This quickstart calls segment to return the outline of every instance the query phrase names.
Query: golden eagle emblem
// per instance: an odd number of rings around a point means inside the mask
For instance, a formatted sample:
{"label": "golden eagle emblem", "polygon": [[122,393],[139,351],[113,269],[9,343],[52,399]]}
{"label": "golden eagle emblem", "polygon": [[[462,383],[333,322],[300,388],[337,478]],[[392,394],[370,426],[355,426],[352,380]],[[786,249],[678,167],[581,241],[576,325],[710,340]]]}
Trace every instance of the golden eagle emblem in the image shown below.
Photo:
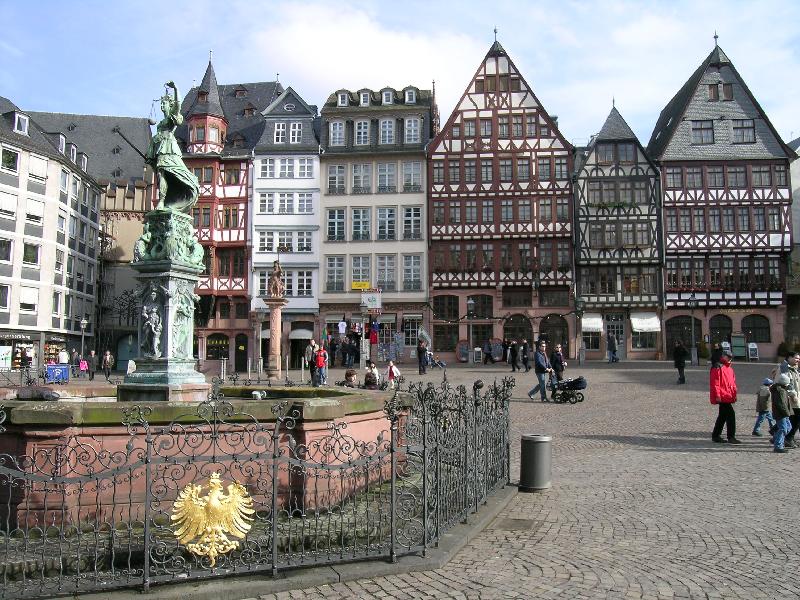
{"label": "golden eagle emblem", "polygon": [[185,545],[190,552],[198,556],[205,556],[209,558],[211,567],[215,566],[217,556],[224,554],[238,547],[240,542],[228,539],[227,534],[243,539],[251,527],[252,516],[255,512],[252,499],[243,485],[234,482],[227,486],[227,496],[223,491],[223,485],[218,472],[213,472],[209,480],[208,493],[201,498],[202,486],[197,484],[189,484],[182,490],[174,503],[171,518],[176,528],[174,532],[180,543]]}

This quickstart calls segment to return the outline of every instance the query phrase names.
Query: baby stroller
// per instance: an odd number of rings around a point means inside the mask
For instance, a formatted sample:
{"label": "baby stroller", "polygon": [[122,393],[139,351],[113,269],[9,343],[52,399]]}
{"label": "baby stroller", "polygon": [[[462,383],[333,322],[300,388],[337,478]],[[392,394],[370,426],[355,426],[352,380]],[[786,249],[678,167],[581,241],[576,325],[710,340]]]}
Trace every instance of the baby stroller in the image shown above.
{"label": "baby stroller", "polygon": [[551,378],[552,398],[554,403],[564,403],[568,402],[572,404],[584,401],[584,394],[579,391],[586,389],[587,385],[586,379],[582,376],[572,379],[566,379],[561,381],[557,381]]}

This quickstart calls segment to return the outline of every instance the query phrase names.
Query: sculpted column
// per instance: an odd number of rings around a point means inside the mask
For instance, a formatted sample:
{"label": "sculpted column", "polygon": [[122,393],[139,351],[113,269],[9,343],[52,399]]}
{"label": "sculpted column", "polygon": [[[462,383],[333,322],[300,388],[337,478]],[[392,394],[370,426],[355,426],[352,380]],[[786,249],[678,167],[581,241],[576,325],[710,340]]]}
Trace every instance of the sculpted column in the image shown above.
{"label": "sculpted column", "polygon": [[268,297],[263,300],[269,310],[270,328],[270,340],[267,367],[267,375],[270,380],[280,379],[282,375],[281,354],[282,330],[282,309],[287,303],[285,296],[285,290],[280,263],[275,260],[268,287]]}

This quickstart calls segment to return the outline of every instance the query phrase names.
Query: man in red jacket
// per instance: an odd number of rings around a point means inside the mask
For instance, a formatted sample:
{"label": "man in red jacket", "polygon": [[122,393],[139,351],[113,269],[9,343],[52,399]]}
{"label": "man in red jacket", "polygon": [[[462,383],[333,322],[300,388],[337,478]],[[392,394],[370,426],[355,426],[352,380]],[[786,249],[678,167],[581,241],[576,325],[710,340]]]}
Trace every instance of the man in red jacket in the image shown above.
{"label": "man in red jacket", "polygon": [[[733,406],[737,399],[737,390],[734,370],[731,366],[732,353],[726,350],[721,357],[718,365],[711,368],[710,375],[710,403],[718,405],[719,412],[712,433],[712,441],[716,443],[740,444],[741,443],[735,436],[735,412]],[[727,427],[727,440],[721,437],[723,426]]]}

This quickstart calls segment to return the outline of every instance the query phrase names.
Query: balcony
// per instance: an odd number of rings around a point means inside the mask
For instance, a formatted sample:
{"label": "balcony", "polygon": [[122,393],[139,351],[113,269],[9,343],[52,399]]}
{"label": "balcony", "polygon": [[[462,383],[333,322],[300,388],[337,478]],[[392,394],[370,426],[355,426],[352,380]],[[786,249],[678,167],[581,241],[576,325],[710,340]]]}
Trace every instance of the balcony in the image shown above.
{"label": "balcony", "polygon": [[407,193],[409,193],[413,192],[418,193],[422,191],[421,186],[422,185],[416,184],[405,184],[403,187],[403,191]]}
{"label": "balcony", "polygon": [[352,194],[370,194],[371,192],[371,187],[367,186],[354,186],[352,189]]}
{"label": "balcony", "polygon": [[335,234],[328,234],[327,238],[327,241],[345,241],[345,235],[342,233],[337,233]]}
{"label": "balcony", "polygon": [[403,240],[421,240],[422,236],[421,231],[406,230],[403,234]]}
{"label": "balcony", "polygon": [[392,185],[379,185],[378,188],[378,193],[381,194],[392,193],[396,193],[396,186]]}
{"label": "balcony", "polygon": [[372,238],[369,231],[354,231],[352,235],[352,241],[368,241]]}
{"label": "balcony", "polygon": [[403,280],[403,291],[421,291],[422,287],[422,281],[418,279],[413,280]]}
{"label": "balcony", "polygon": [[325,292],[344,292],[344,281],[326,281]]}
{"label": "balcony", "polygon": [[343,195],[346,193],[345,188],[345,186],[329,186],[328,189],[328,195]]}
{"label": "balcony", "polygon": [[377,240],[382,241],[395,241],[396,239],[396,234],[393,232],[387,232],[383,233],[378,233]]}
{"label": "balcony", "polygon": [[388,291],[392,292],[396,291],[396,281],[392,280],[377,280],[377,287],[384,291]]}

